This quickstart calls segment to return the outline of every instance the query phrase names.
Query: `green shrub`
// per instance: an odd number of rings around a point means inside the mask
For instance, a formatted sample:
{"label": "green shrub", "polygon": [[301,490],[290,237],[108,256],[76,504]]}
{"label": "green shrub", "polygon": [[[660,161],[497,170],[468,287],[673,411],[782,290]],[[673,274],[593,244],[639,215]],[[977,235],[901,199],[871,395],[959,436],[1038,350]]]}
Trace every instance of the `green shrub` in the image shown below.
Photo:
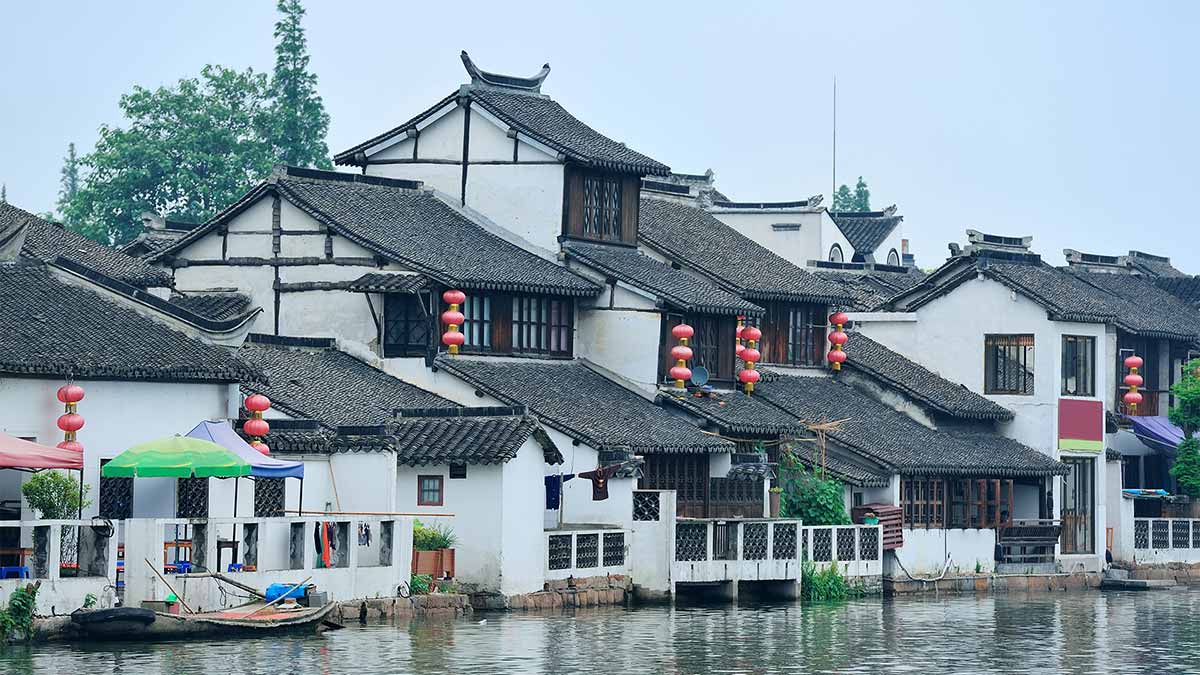
{"label": "green shrub", "polygon": [[814,602],[837,601],[864,595],[864,591],[861,584],[855,585],[850,584],[846,577],[841,574],[836,563],[823,570],[818,571],[812,561],[806,560],[802,562],[801,596],[804,601]]}
{"label": "green shrub", "polygon": [[416,550],[425,551],[432,551],[442,549],[453,548],[458,541],[449,525],[435,524],[431,526],[424,525],[418,520],[414,524],[413,539],[413,545]]}
{"label": "green shrub", "polygon": [[781,516],[785,518],[797,518],[802,520],[805,525],[841,525],[851,523],[845,509],[844,485],[835,479],[821,478],[806,470],[789,451],[783,454],[780,475],[783,495],[781,501]]}
{"label": "green shrub", "polygon": [[429,593],[433,581],[432,576],[420,574],[412,574],[410,578],[410,590],[413,595],[423,595]]}
{"label": "green shrub", "polygon": [[40,581],[17,588],[10,597],[7,607],[0,611],[0,641],[7,641],[16,633],[28,641],[32,636],[33,630],[33,619],[36,606],[36,598],[40,585]]}
{"label": "green shrub", "polygon": [[1176,457],[1169,473],[1176,479],[1180,491],[1193,498],[1200,497],[1200,439],[1194,438],[1186,438],[1179,444]]}
{"label": "green shrub", "polygon": [[[48,470],[36,473],[27,480],[22,487],[22,493],[30,507],[38,511],[41,519],[68,519],[77,517],[81,509],[88,506],[92,503],[85,498],[81,505],[79,482],[75,479],[57,471]],[[90,492],[90,485],[84,485],[84,494]]]}
{"label": "green shrub", "polygon": [[1200,427],[1200,358],[1185,364],[1183,368],[1183,377],[1170,388],[1177,404],[1168,412],[1170,421],[1181,428],[1184,434],[1184,440],[1180,442],[1170,473],[1176,480],[1180,491],[1193,498],[1200,497],[1200,441],[1194,435]]}

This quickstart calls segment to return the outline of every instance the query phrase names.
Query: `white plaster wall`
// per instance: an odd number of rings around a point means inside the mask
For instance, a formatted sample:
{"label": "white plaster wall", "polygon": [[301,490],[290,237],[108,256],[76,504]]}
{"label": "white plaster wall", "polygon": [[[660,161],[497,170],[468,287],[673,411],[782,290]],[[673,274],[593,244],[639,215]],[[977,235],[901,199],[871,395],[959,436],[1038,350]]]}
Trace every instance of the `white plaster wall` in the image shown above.
{"label": "white plaster wall", "polygon": [[822,210],[820,215],[821,247],[820,254],[812,259],[828,261],[831,248],[836,242],[843,250],[844,262],[852,262],[854,250],[842,231],[833,220],[828,211]]}
{"label": "white plaster wall", "polygon": [[[811,259],[825,259],[828,246],[824,245],[821,221],[824,212],[806,211],[724,211],[715,208],[710,213],[724,223],[796,265],[803,267]],[[802,225],[798,231],[777,231],[772,228],[772,224],[798,224]]]}
{"label": "white plaster wall", "polygon": [[659,494],[659,519],[655,521],[632,521],[628,555],[631,575],[634,585],[642,589],[658,593],[668,593],[674,590],[671,575],[674,553],[676,517],[676,491],[651,491]]}
{"label": "white plaster wall", "polygon": [[[499,589],[505,596],[542,590],[544,581],[545,541],[543,533],[544,489],[543,477],[545,465],[543,451],[535,439],[530,438],[522,446],[517,456],[502,466],[502,484],[503,503],[499,506],[503,513],[502,528],[501,570]],[[468,467],[468,476],[474,467]]]}
{"label": "white plaster wall", "polygon": [[[369,165],[366,171],[367,175],[422,181],[426,187],[430,187],[449,195],[457,202],[461,193],[461,164],[405,163],[403,164],[389,164]],[[421,146],[423,155],[425,142],[422,138]]]}
{"label": "white plaster wall", "polygon": [[[482,213],[498,225],[507,229],[540,248],[557,251],[559,247],[557,238],[562,233],[563,169],[562,164],[470,164],[468,172],[466,205]],[[471,144],[471,159],[475,160],[476,146]],[[509,158],[511,158],[511,139],[509,143]],[[459,195],[460,189],[448,194]]]}
{"label": "white plaster wall", "polygon": [[[993,529],[907,529],[903,530],[904,546],[894,551],[895,557],[913,577],[937,577],[946,567],[946,559],[950,557],[948,576],[975,573],[977,563],[981,573],[994,573],[994,560],[996,537]],[[907,577],[889,556],[886,560],[888,575],[902,579]]]}
{"label": "white plaster wall", "polygon": [[657,380],[661,323],[661,315],[642,310],[600,309],[588,310],[582,309],[577,314],[577,338],[574,346],[577,357],[586,359],[636,384],[647,393],[653,393]]}
{"label": "white plaster wall", "polygon": [[889,250],[894,249],[900,257],[901,265],[903,261],[902,239],[905,237],[903,233],[904,229],[903,220],[879,245],[874,252],[874,259],[877,264],[886,264]]}
{"label": "white plaster wall", "polygon": [[[87,497],[93,504],[84,510],[84,518],[98,513],[100,459],[109,459],[138,443],[188,432],[202,420],[226,418],[239,400],[235,388],[225,384],[100,381],[79,380],[86,393],[77,410],[86,421],[77,438],[84,446],[84,482],[91,487]],[[10,435],[34,439],[40,443],[53,446],[62,440],[63,435],[55,424],[64,407],[56,398],[56,390],[65,382],[55,379],[0,378],[0,431]],[[134,487],[134,514],[139,517],[174,517],[174,478],[138,478]],[[37,515],[25,507],[23,517],[33,519]],[[20,499],[18,495],[0,494],[0,499]]]}
{"label": "white plaster wall", "polygon": [[[417,516],[421,522],[428,525],[438,524],[451,526],[456,537],[456,576],[464,583],[477,585],[483,589],[498,590],[502,573],[502,553],[504,549],[505,501],[503,467],[491,465],[469,465],[466,479],[450,479],[447,465],[415,467],[400,466],[396,479],[398,506],[401,512],[432,515]],[[419,475],[443,475],[444,504],[440,506],[417,506],[417,479]],[[540,518],[535,514],[532,518],[532,527],[540,530]],[[540,575],[541,567],[539,563],[533,567]],[[448,516],[444,518],[431,517],[433,514]]]}

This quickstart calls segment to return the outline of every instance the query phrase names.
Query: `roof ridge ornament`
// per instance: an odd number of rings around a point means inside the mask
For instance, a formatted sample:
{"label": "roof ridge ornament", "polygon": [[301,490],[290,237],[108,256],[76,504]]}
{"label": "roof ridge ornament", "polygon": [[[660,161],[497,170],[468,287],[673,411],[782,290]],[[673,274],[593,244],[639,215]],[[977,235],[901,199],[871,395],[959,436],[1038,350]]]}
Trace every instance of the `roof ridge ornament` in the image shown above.
{"label": "roof ridge ornament", "polygon": [[481,69],[474,63],[467,52],[463,50],[460,55],[465,68],[472,79],[471,85],[485,85],[503,88],[539,93],[541,85],[551,71],[548,63],[544,64],[538,73],[530,77],[520,77],[488,72]]}

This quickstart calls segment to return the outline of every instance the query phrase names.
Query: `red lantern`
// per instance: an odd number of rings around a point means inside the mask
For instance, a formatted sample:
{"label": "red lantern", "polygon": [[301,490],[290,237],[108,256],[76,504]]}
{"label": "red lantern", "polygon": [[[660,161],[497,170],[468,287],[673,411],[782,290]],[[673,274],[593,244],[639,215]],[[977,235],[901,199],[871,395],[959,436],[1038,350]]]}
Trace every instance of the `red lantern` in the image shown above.
{"label": "red lantern", "polygon": [[1131,414],[1137,415],[1137,406],[1143,401],[1143,396],[1138,392],[1138,388],[1144,383],[1144,379],[1137,371],[1144,363],[1143,359],[1135,354],[1132,354],[1124,359],[1124,364],[1130,371],[1124,378],[1124,383],[1129,387],[1129,391],[1124,395],[1122,400],[1128,405]]}
{"label": "red lantern", "polygon": [[833,347],[827,356],[833,371],[840,371],[842,363],[846,362],[846,354],[842,347],[848,340],[848,335],[843,331],[843,327],[849,320],[849,316],[844,312],[839,311],[829,315],[829,321],[834,330],[830,333],[828,338]]}
{"label": "red lantern", "polygon": [[80,415],[76,413],[67,413],[60,416],[56,422],[59,429],[65,432],[76,432],[84,426],[84,418]]}
{"label": "red lantern", "polygon": [[691,379],[692,373],[689,368],[681,366],[674,366],[670,368],[669,373],[670,377],[678,382],[685,382]]}
{"label": "red lantern", "polygon": [[84,389],[80,386],[72,383],[64,385],[57,390],[57,397],[60,402],[65,403],[76,403],[80,401],[84,398]]}
{"label": "red lantern", "polygon": [[1134,408],[1144,400],[1142,394],[1136,391],[1128,391],[1123,397],[1124,402]]}
{"label": "red lantern", "polygon": [[1144,362],[1142,358],[1136,355],[1131,355],[1124,360],[1124,364],[1126,368],[1132,369],[1139,368],[1143,366]]}
{"label": "red lantern", "polygon": [[842,326],[849,322],[849,317],[847,313],[838,311],[829,317],[830,323],[836,326]]}
{"label": "red lantern", "polygon": [[1127,386],[1134,387],[1139,387],[1143,385],[1144,381],[1143,377],[1135,373],[1125,375],[1124,382]]}
{"label": "red lantern", "polygon": [[742,369],[738,375],[739,379],[743,384],[747,385],[748,391],[752,391],[753,384],[760,381],[761,375],[758,370],[750,369]]}
{"label": "red lantern", "polygon": [[691,338],[694,334],[694,329],[689,325],[680,323],[672,328],[672,335],[677,339],[681,340]]}
{"label": "red lantern", "polygon": [[55,446],[60,449],[78,452],[82,453],[84,450],[83,445],[76,441],[62,441]]}
{"label": "red lantern", "polygon": [[250,444],[252,448],[258,451],[264,455],[269,455],[269,447],[264,443],[260,441],[255,441]]}
{"label": "red lantern", "polygon": [[261,394],[253,394],[245,399],[244,405],[247,410],[254,412],[264,412],[270,408],[271,402],[267,397]]}
{"label": "red lantern", "polygon": [[461,345],[465,344],[465,336],[459,331],[459,327],[465,322],[465,316],[459,311],[459,307],[465,302],[466,296],[462,291],[452,289],[444,292],[442,296],[443,300],[450,305],[449,309],[441,314],[441,318],[447,329],[442,337],[442,341],[448,348],[449,354],[457,354]]}
{"label": "red lantern", "polygon": [[243,424],[243,429],[248,436],[259,437],[267,435],[270,431],[270,427],[267,421],[260,418],[250,418]]}
{"label": "red lantern", "polygon": [[686,361],[693,359],[693,351],[690,347],[683,345],[677,345],[672,348],[670,354],[673,359]]}
{"label": "red lantern", "polygon": [[748,342],[756,342],[760,340],[762,336],[762,331],[755,326],[746,326],[742,332],[742,337]]}
{"label": "red lantern", "polygon": [[829,339],[830,343],[841,346],[845,344],[848,340],[848,335],[844,331],[836,330],[830,334]]}
{"label": "red lantern", "polygon": [[847,360],[847,356],[845,352],[837,349],[829,351],[828,360],[834,364],[834,370],[838,369],[841,363],[843,363]]}
{"label": "red lantern", "polygon": [[740,358],[744,350],[746,349],[744,345],[739,342],[735,345],[735,355]]}
{"label": "red lantern", "polygon": [[747,362],[757,363],[761,358],[760,351],[753,347],[745,347],[740,355],[742,359]]}

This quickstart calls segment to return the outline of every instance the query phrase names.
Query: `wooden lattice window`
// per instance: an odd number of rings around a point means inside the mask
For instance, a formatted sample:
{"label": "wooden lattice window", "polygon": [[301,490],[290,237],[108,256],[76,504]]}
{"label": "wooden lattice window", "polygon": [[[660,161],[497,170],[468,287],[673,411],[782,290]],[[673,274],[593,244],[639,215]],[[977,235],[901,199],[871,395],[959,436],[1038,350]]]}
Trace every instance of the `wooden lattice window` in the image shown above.
{"label": "wooden lattice window", "polygon": [[492,352],[492,298],[488,296],[475,296],[468,294],[461,310],[465,317],[465,322],[461,329],[466,339],[462,349],[467,352]]}
{"label": "wooden lattice window", "polygon": [[569,356],[572,350],[573,330],[573,302],[569,299],[540,296],[515,296],[512,301],[512,349],[514,353],[527,353]]}
{"label": "wooden lattice window", "polygon": [[1061,394],[1068,396],[1095,396],[1096,338],[1089,336],[1063,335],[1062,340]]}
{"label": "wooden lattice window", "polygon": [[384,295],[384,318],[383,353],[384,357],[423,356],[428,348],[431,318],[422,306],[418,295],[405,293],[390,293]]}
{"label": "wooden lattice window", "polygon": [[1030,334],[1019,335],[985,335],[985,394],[1034,395],[1035,366],[1034,357],[1034,336]]}
{"label": "wooden lattice window", "polygon": [[437,475],[422,475],[417,477],[417,502],[419,506],[442,506],[444,503],[444,493],[443,476]]}
{"label": "wooden lattice window", "polygon": [[584,175],[583,180],[583,233],[585,237],[608,240],[621,240],[621,223],[622,185],[618,178],[601,175]]}
{"label": "wooden lattice window", "polygon": [[906,527],[919,528],[939,528],[943,526],[945,511],[945,486],[943,480],[927,478],[911,478],[902,480],[901,505],[904,511],[904,523]]}

